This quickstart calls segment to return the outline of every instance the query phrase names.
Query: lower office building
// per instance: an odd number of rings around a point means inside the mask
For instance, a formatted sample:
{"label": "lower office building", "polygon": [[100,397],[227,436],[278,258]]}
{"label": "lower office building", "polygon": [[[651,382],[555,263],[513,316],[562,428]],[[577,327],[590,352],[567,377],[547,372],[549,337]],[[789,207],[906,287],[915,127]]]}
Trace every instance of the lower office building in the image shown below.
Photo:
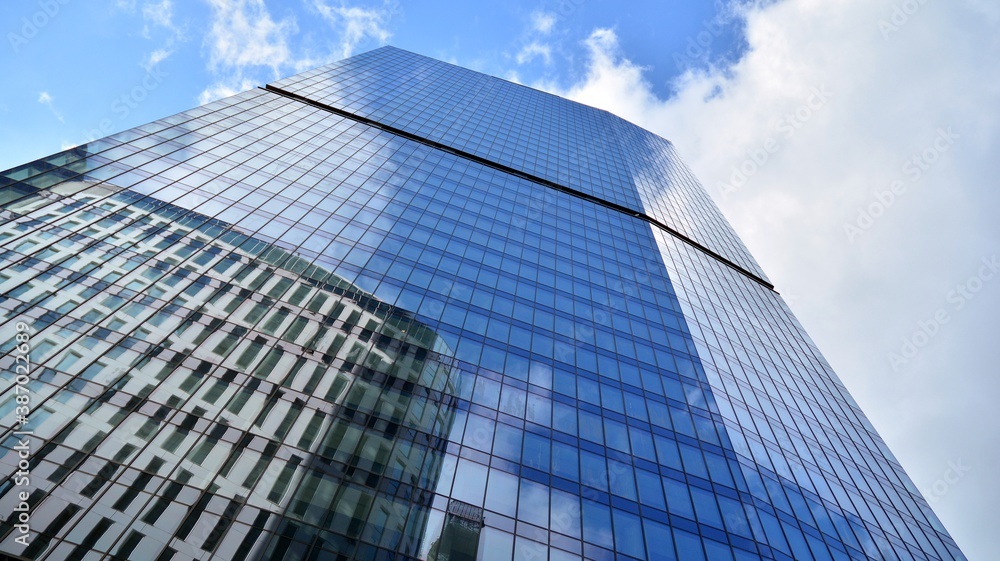
{"label": "lower office building", "polygon": [[669,142],[606,112],[387,46],[38,160],[0,174],[0,425],[3,430],[0,551],[15,559],[551,560],[966,559]]}

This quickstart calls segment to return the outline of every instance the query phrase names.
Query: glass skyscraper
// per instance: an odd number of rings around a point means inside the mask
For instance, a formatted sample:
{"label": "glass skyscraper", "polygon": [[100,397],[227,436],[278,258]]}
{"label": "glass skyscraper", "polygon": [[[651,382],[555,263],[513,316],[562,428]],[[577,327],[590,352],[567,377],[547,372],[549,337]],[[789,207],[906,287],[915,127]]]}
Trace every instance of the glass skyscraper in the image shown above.
{"label": "glass skyscraper", "polygon": [[671,560],[948,560],[965,558],[698,182],[678,157],[671,143],[609,113],[388,46],[74,148],[0,174],[0,427],[3,431],[0,550],[17,559],[327,559],[456,561]]}

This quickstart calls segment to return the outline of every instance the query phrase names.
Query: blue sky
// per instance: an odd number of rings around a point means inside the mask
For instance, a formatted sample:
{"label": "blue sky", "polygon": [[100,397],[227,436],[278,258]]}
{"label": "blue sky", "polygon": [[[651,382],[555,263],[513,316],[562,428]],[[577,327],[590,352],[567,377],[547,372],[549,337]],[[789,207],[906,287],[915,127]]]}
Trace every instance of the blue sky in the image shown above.
{"label": "blue sky", "polygon": [[971,560],[990,560],[999,550],[1000,484],[994,474],[1000,463],[1000,378],[997,374],[996,334],[1000,331],[1000,277],[990,266],[1000,254],[1000,193],[995,175],[1000,143],[1000,0],[829,0],[600,2],[595,0],[481,2],[310,0],[104,0],[39,0],[0,4],[0,66],[7,85],[0,93],[0,170],[52,153],[63,148],[181,111],[202,102],[386,43],[558,93],[614,112],[673,141]]}
{"label": "blue sky", "polygon": [[[185,2],[130,0],[97,1],[44,0],[35,2],[5,3],[0,9],[6,38],[0,61],[6,75],[15,77],[17,86],[0,94],[0,140],[6,148],[0,156],[0,168],[7,168],[54,151],[183,110],[226,92],[253,87],[313,66],[387,43],[490,73],[525,81],[569,85],[579,79],[586,68],[585,38],[597,27],[614,28],[633,61],[647,68],[649,81],[657,95],[668,95],[672,79],[685,68],[705,58],[735,58],[743,45],[739,19],[729,17],[725,4],[668,0],[629,3],[624,11],[614,3],[589,0],[557,0],[549,2],[451,2],[430,1],[342,4],[330,0]],[[697,58],[683,54],[690,34],[700,28],[711,31],[706,48],[691,49]]]}

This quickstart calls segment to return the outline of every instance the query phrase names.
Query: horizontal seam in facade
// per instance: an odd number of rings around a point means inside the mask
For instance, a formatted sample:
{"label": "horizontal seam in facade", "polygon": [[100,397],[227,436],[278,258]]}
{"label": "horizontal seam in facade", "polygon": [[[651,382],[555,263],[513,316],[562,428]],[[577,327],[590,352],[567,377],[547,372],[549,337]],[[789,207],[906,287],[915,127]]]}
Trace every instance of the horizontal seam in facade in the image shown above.
{"label": "horizontal seam in facade", "polygon": [[672,236],[720,262],[770,290],[776,292],[773,285],[722,255],[652,217],[630,208],[560,184],[456,148],[377,121],[370,118],[364,117],[268,84],[261,89],[309,105],[408,139],[476,162],[483,165],[542,185],[573,196],[643,220],[659,228]]}

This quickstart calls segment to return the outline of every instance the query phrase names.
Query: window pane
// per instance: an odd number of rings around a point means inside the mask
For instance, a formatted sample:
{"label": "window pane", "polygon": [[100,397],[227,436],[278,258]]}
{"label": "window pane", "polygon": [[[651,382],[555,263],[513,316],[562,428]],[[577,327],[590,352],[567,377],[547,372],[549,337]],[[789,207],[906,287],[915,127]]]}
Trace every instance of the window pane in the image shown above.
{"label": "window pane", "polygon": [[645,551],[643,543],[643,536],[639,518],[636,514],[629,513],[615,509],[613,512],[614,516],[614,530],[616,549],[619,551],[636,558],[645,558]]}
{"label": "window pane", "polygon": [[518,518],[533,524],[543,527],[548,527],[549,497],[549,490],[547,486],[522,478],[520,488],[520,495],[518,511]]}
{"label": "window pane", "polygon": [[611,527],[611,515],[608,506],[584,499],[583,504],[584,534],[584,540],[610,549],[613,547],[613,543]]}
{"label": "window pane", "polygon": [[581,538],[580,531],[581,518],[580,497],[553,488],[551,500],[551,515],[550,530],[577,538]]}
{"label": "window pane", "polygon": [[516,517],[516,512],[518,492],[518,480],[517,476],[501,471],[492,469],[489,472],[489,477],[485,508],[504,514],[511,517]]}
{"label": "window pane", "polygon": [[644,519],[643,524],[645,531],[646,546],[647,548],[649,561],[678,561],[674,553],[673,541],[671,537],[670,529],[664,525],[649,519]]}

